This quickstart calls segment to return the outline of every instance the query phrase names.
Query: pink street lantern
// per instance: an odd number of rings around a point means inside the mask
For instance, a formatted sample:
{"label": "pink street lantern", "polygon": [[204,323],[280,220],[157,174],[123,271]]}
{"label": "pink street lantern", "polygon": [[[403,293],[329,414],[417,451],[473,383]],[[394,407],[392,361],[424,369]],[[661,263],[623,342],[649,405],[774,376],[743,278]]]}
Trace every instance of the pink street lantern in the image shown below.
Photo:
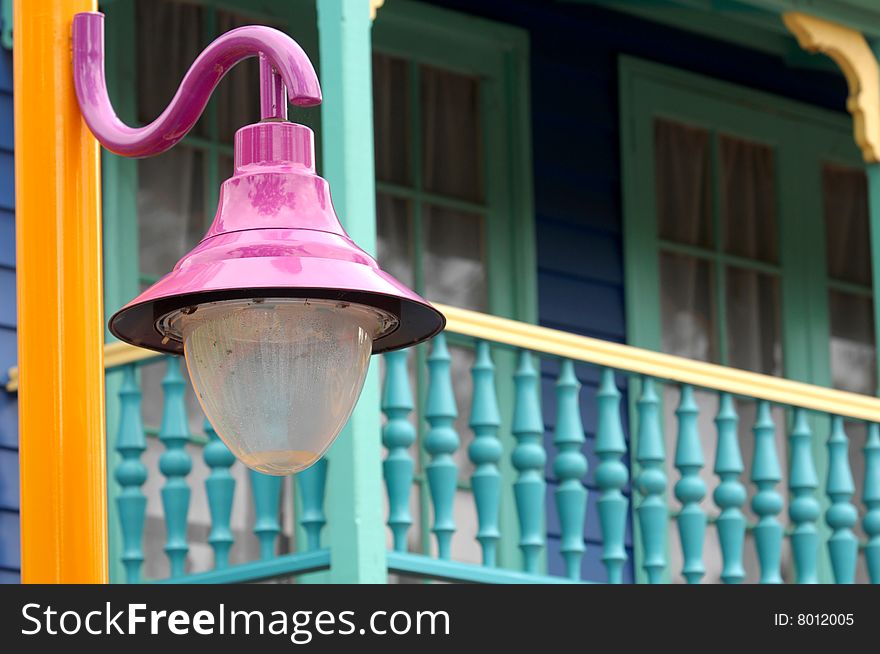
{"label": "pink street lantern", "polygon": [[79,104],[88,127],[108,150],[123,156],[146,157],[166,151],[186,135],[201,114],[220,79],[241,59],[260,56],[262,122],[240,128],[234,138],[234,175],[222,184],[217,214],[201,242],[175,265],[174,269],[112,316],[108,328],[118,338],[133,345],[167,353],[185,355],[190,377],[205,414],[230,450],[251,469],[280,476],[302,470],[316,461],[333,442],[351,414],[364,382],[371,354],[412,346],[437,334],[446,323],[442,313],[379,267],[374,259],[349,238],[334,211],[328,183],[314,172],[314,135],[307,126],[287,122],[287,101],[297,106],[312,106],[321,103],[320,86],[308,56],[288,35],[268,27],[250,26],[232,30],[209,45],[191,66],[169,106],[151,125],[133,129],[117,119],[108,96],[104,75],[103,14],[83,13],[76,15],[73,26],[74,77]]}

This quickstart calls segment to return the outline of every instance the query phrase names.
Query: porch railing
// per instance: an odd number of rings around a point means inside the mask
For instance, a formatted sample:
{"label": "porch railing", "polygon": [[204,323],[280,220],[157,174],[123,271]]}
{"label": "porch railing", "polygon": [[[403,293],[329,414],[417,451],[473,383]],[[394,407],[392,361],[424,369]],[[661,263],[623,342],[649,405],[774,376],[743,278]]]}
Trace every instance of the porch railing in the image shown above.
{"label": "porch railing", "polygon": [[[608,582],[621,583],[632,565],[626,544],[631,502],[637,579],[657,584],[680,574],[691,584],[704,580],[706,558],[719,559],[721,581],[734,584],[746,579],[746,555],[754,555],[761,583],[783,582],[783,552],[790,552],[792,581],[817,582],[826,563],[835,583],[853,583],[859,564],[872,584],[880,581],[880,399],[685,359],[451,307],[440,307],[449,319],[447,331],[434,339],[427,357],[423,417],[427,425],[419,453],[412,415],[416,407],[409,376],[407,350],[385,355],[383,443],[388,451],[383,464],[392,547],[388,555],[389,572],[470,582],[581,581],[589,487],[594,488],[602,562]],[[236,485],[230,470],[239,465],[206,423],[202,455],[210,471],[204,481],[211,521],[208,539],[214,554],[214,571],[185,575],[191,460],[181,360],[167,357],[160,438],[165,447],[157,465],[165,481],[161,491],[167,535],[164,547],[173,581],[248,581],[325,569],[331,565],[328,549],[321,549],[327,461],[296,476],[299,509],[296,520],[306,538],[301,552],[276,556],[281,479],[250,472],[255,533],[260,543],[259,561],[229,565],[229,553],[235,542],[229,525]],[[137,370],[158,355],[114,343],[106,348],[107,369],[123,369],[116,446],[122,460],[113,473],[120,490],[117,500],[123,543],[120,555],[129,581],[141,580],[146,499],[141,488],[152,473],[141,459],[146,447]],[[469,425],[473,438],[466,452],[474,471],[463,480],[454,456],[460,445],[447,337],[474,347]],[[461,481],[470,483],[482,565],[453,561],[454,505]],[[429,491],[430,525],[437,556],[407,551],[414,483],[423,474]],[[709,504],[704,448],[709,434],[700,424],[708,393],[718,398],[710,440],[715,450],[713,506]],[[547,448],[542,404],[541,361],[555,383],[552,443]],[[861,464],[862,493],[857,498],[847,429],[866,433]],[[547,522],[557,525],[562,572],[546,575]],[[749,443],[752,455],[746,480],[738,421],[744,414],[754,415]],[[664,433],[675,432],[673,460],[678,480],[671,486]],[[776,433],[787,432],[787,467],[780,461]],[[500,546],[514,537],[520,556],[501,558]],[[496,389],[510,386],[509,416],[505,414]],[[663,417],[663,399],[676,398],[675,418]],[[583,398],[579,378],[595,381],[595,394]],[[719,551],[704,552],[708,531],[715,530]],[[582,410],[590,411],[590,428],[585,431]],[[504,520],[505,503],[517,520]],[[585,447],[585,432],[592,432],[592,447]],[[593,470],[588,470],[588,454],[596,456]],[[556,487],[548,499],[548,475]],[[632,396],[631,406],[621,406],[624,395]],[[9,388],[15,390],[16,373],[12,370]],[[681,559],[678,569],[670,570],[672,559]],[[749,497],[753,520],[746,516]],[[779,484],[787,478],[787,496]],[[506,361],[497,370],[493,359]]]}

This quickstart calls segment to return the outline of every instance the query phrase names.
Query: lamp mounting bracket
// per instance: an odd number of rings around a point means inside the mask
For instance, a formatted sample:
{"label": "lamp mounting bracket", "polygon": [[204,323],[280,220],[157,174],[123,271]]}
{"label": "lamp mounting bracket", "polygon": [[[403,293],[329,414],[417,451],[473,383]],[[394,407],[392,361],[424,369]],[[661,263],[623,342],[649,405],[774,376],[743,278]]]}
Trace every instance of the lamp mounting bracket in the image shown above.
{"label": "lamp mounting bracket", "polygon": [[107,149],[119,155],[131,157],[149,157],[168,150],[183,138],[198,120],[218,83],[231,68],[244,59],[258,55],[260,61],[261,113],[263,120],[287,120],[287,101],[296,106],[315,106],[321,103],[321,92],[317,75],[307,55],[295,41],[281,31],[264,26],[245,26],[230,31],[217,38],[198,56],[185,75],[168,107],[151,123],[142,127],[130,127],[117,118],[108,94],[104,69],[104,15],[97,11],[75,14],[72,31],[73,67],[77,97],[84,119],[92,132]]}

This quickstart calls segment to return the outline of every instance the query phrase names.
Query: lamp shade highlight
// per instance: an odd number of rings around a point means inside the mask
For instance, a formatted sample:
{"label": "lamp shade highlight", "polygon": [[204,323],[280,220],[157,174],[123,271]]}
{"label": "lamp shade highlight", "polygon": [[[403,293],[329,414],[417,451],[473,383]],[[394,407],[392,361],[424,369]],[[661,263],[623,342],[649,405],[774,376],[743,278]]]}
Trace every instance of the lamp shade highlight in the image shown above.
{"label": "lamp shade highlight", "polygon": [[314,136],[310,128],[290,122],[266,122],[242,127],[235,135],[235,174],[222,184],[217,213],[204,239],[169,272],[110,318],[109,329],[119,339],[141,347],[174,354],[183,354],[183,344],[179,337],[160,328],[163,318],[175,311],[201,304],[225,300],[263,298],[298,298],[325,299],[374,307],[397,318],[397,327],[373,340],[373,354],[406,347],[430,338],[443,328],[446,319],[429,303],[379,267],[375,260],[348,237],[334,211],[327,182],[314,172]]}

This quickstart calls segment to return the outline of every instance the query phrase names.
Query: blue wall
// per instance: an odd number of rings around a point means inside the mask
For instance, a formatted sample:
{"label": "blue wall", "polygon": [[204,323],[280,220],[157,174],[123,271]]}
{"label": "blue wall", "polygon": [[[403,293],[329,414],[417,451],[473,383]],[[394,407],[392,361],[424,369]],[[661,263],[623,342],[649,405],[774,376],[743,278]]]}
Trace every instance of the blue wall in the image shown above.
{"label": "blue wall", "polygon": [[[433,4],[519,26],[530,32],[534,179],[538,273],[539,320],[542,325],[623,343],[626,337],[623,288],[622,229],[617,72],[619,54],[632,55],[845,112],[846,86],[842,76],[793,68],[780,59],[588,5],[546,0],[434,0]],[[589,482],[590,498],[585,535],[587,548],[582,572],[587,580],[605,580],[593,477],[598,462],[594,454],[596,372],[585,367],[578,371],[583,387],[581,404],[588,439],[584,449],[590,463]],[[558,529],[552,495],[554,480],[548,468],[549,571],[559,573],[564,569],[558,551]],[[553,387],[557,365],[543,364],[546,443],[551,454],[555,406]],[[632,579],[631,524],[627,536],[630,558],[625,577]]]}
{"label": "blue wall", "polygon": [[[0,48],[0,382],[5,384],[8,368],[14,366],[17,360],[15,274],[15,240],[13,139],[12,53]],[[0,583],[14,583],[19,581],[20,558],[19,553],[19,487],[18,466],[17,399],[0,389]]]}

